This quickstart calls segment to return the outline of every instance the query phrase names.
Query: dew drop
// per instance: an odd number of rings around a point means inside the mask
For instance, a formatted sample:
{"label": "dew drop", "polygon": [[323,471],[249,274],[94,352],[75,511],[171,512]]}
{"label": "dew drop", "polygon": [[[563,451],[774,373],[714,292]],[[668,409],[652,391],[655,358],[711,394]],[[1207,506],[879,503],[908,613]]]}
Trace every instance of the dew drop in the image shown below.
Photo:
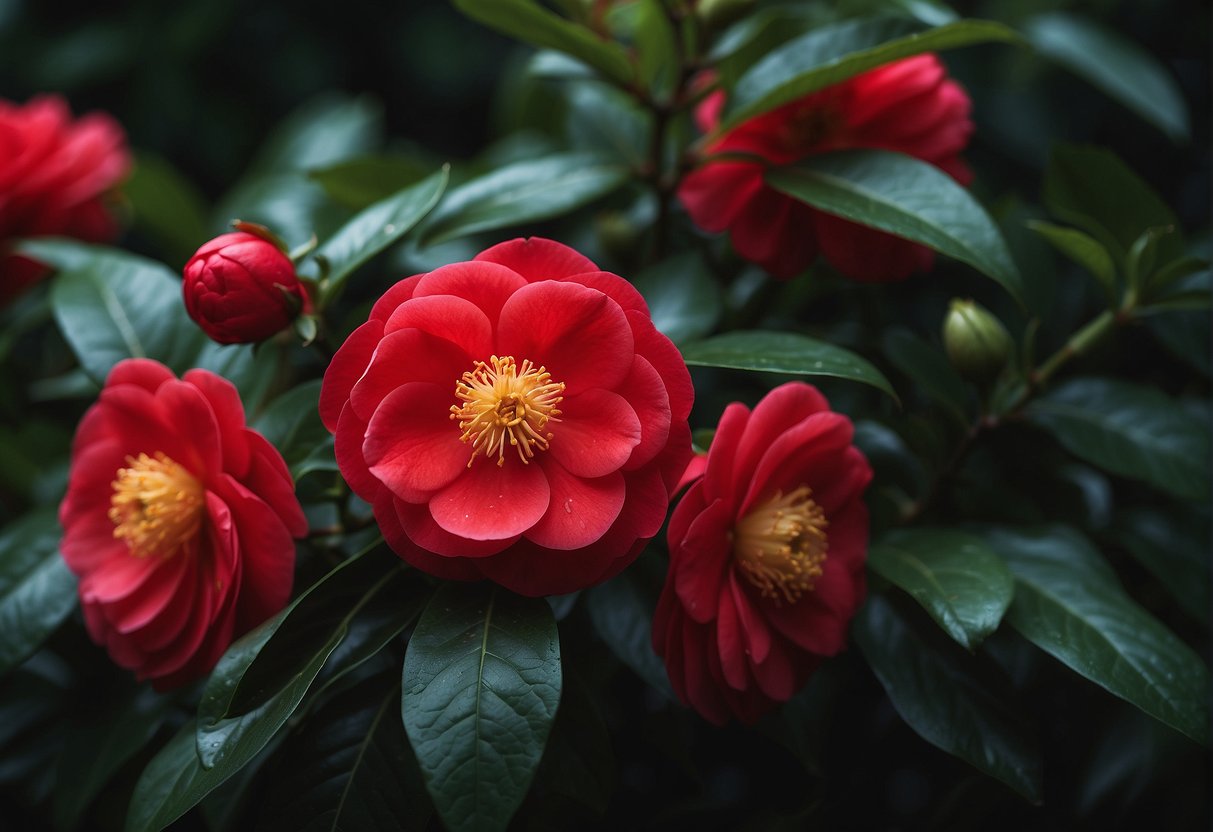
{"label": "dew drop", "polygon": [[383,228],[383,233],[390,235],[396,231],[396,226],[393,224],[388,224]]}

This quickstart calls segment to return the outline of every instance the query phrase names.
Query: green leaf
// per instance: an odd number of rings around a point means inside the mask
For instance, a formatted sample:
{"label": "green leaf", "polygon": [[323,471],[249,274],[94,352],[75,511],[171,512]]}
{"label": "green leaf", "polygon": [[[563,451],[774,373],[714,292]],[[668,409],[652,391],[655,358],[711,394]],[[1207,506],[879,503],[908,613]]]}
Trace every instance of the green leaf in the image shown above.
{"label": "green leaf", "polygon": [[1022,280],[996,225],[969,192],[941,170],[921,160],[888,151],[865,149],[841,151],[815,156],[793,166],[768,170],[766,180],[772,187],[819,210],[917,242],[970,265],[1002,285],[1018,301],[1023,295]]}
{"label": "green leaf", "polygon": [[888,330],[882,340],[882,345],[885,356],[893,365],[922,387],[927,396],[945,407],[963,423],[967,424],[970,405],[968,387],[948,361],[946,354],[938,347],[903,328]]}
{"label": "green leaf", "polygon": [[[1057,217],[1085,230],[1110,251],[1116,261],[1123,263],[1134,242],[1149,228],[1179,228],[1176,217],[1155,191],[1131,170],[1112,152],[1102,148],[1060,144],[1054,147],[1044,178],[1043,199],[1050,212]],[[1169,262],[1180,255],[1180,242],[1177,234],[1159,243],[1162,262]]]}
{"label": "green leaf", "polygon": [[262,434],[282,455],[288,466],[292,468],[300,463],[330,436],[319,417],[318,404],[322,379],[313,379],[297,386],[274,399],[249,425]]}
{"label": "green leaf", "polygon": [[167,248],[167,252],[183,264],[203,244],[213,235],[203,197],[191,183],[166,161],[160,157],[139,153],[132,176],[122,185],[122,190],[133,206],[135,224]]}
{"label": "green leaf", "polygon": [[328,602],[331,598],[372,597],[387,582],[404,574],[393,566],[384,574],[384,561],[376,562],[371,549],[344,562],[297,598],[290,606],[234,643],[220,660],[203,690],[196,720],[191,721],[148,763],[135,789],[127,819],[127,832],[151,832],[164,828],[251,762],[267,745],[298,707],[329,655],[337,648],[362,600],[334,611]]}
{"label": "green leaf", "polygon": [[1051,432],[1068,450],[1084,460],[1115,474],[1142,481],[1182,498],[1207,502],[1213,494],[1208,463],[1210,441],[1208,425],[1177,405],[1175,401],[1158,390],[1115,379],[1083,378],[1069,381],[1032,402],[1024,413],[1033,422]]}
{"label": "green leaf", "polygon": [[978,660],[949,642],[931,643],[913,630],[910,620],[882,595],[872,595],[852,623],[855,639],[899,715],[912,729],[931,744],[962,759],[1038,804],[1041,798],[1041,760],[1021,717],[991,686],[976,675]]}
{"label": "green leaf", "polygon": [[1110,304],[1114,305],[1119,302],[1120,290],[1115,265],[1107,249],[1096,240],[1084,232],[1041,221],[1030,221],[1028,226],[1043,237],[1059,252],[1083,268],[1098,280]]}
{"label": "green leaf", "polygon": [[533,0],[452,0],[454,6],[469,18],[509,36],[539,48],[548,48],[563,52],[582,61],[618,83],[628,85],[633,81],[635,73],[626,51],[621,45],[601,38],[589,29],[565,19],[548,10]]}
{"label": "green leaf", "polygon": [[58,546],[61,533],[55,510],[45,507],[5,525],[0,536],[0,631],[5,635],[0,641],[0,674],[5,673],[32,655],[70,613],[76,605],[76,578],[68,569],[59,553]]}
{"label": "green leaf", "polygon": [[606,195],[628,180],[627,168],[592,154],[566,153],[511,163],[453,189],[434,211],[422,232],[422,241],[426,244],[434,244],[476,232],[516,226],[562,215]]}
{"label": "green leaf", "polygon": [[1182,93],[1173,78],[1151,55],[1126,38],[1085,18],[1063,12],[1052,12],[1031,17],[1023,26],[1025,37],[1036,50],[1083,78],[1163,131],[1174,141],[1186,141],[1190,135],[1189,117]]}
{"label": "green leaf", "polygon": [[676,701],[663,661],[654,650],[652,642],[652,619],[665,575],[661,561],[646,552],[629,568],[614,578],[589,590],[586,594],[587,608],[596,633],[619,659],[654,689],[662,693],[671,701]]}
{"label": "green leaf", "polygon": [[221,346],[210,341],[188,317],[182,301],[180,281],[162,264],[118,250],[47,238],[23,243],[19,250],[60,270],[51,292],[54,315],[67,342],[90,377],[100,385],[117,362],[130,357],[157,359],[179,374],[193,367],[204,367],[233,381],[246,397],[264,376],[267,366],[256,361],[249,345]]}
{"label": "green leaf", "polygon": [[294,764],[280,768],[265,793],[257,832],[337,832],[344,829],[365,832],[403,832],[426,829],[432,814],[417,765],[399,718],[400,687],[394,678],[389,685],[378,677],[348,690],[324,705],[283,747],[282,756]]}
{"label": "green leaf", "polygon": [[446,188],[449,177],[449,165],[429,177],[400,191],[362,211],[322,244],[313,256],[328,263],[327,280],[324,291],[329,296],[336,294],[355,270],[376,255],[400,239],[420,222],[438,202]]}
{"label": "green leaf", "polygon": [[836,377],[856,381],[873,386],[896,398],[893,388],[884,376],[866,360],[845,349],[795,333],[763,331],[734,331],[689,344],[681,349],[687,365],[717,367],[795,375]]}
{"label": "green leaf", "polygon": [[1128,550],[1140,564],[1158,579],[1178,602],[1184,611],[1207,627],[1210,619],[1210,556],[1208,536],[1209,518],[1207,510],[1194,510],[1188,507],[1170,506],[1164,508],[1137,507],[1117,512],[1112,532],[1108,537]]}
{"label": "green leaf", "polygon": [[438,814],[450,832],[477,830],[504,830],[525,795],[539,763],[559,702],[562,682],[558,633],[551,609],[545,600],[524,598],[484,583],[473,585],[446,584],[439,588],[419,621],[408,646],[403,671],[402,718]]}
{"label": "green leaf", "polygon": [[1034,529],[991,529],[983,533],[989,545],[1006,559],[1016,579],[1016,593],[1006,620],[1023,636],[1073,670],[1195,740],[1207,744],[1209,729],[1209,673],[1203,659],[1136,603],[1122,589],[1113,571],[1085,538],[1071,528],[1057,526]]}
{"label": "green leaf", "polygon": [[970,651],[975,650],[985,638],[997,629],[1011,601],[1014,587],[1012,576],[1003,562],[979,537],[948,529],[916,528],[894,531],[880,539],[869,551],[868,564],[874,571],[911,595],[952,638]]}
{"label": "green leaf", "polygon": [[738,81],[730,96],[728,109],[718,132],[723,132],[750,118],[879,66],[914,55],[987,42],[1017,42],[1021,39],[1012,29],[993,21],[963,20],[931,28],[912,20],[890,17],[853,20],[817,28],[780,46],[750,68]]}
{"label": "green leaf", "polygon": [[636,5],[636,19],[633,37],[637,54],[637,68],[640,82],[654,95],[661,98],[669,95],[678,79],[679,67],[678,34],[673,27],[661,0],[641,0]]}
{"label": "green leaf", "polygon": [[354,210],[361,210],[421,180],[432,169],[431,165],[411,156],[394,154],[361,156],[324,167],[309,170],[307,176],[321,185],[329,196]]}
{"label": "green leaf", "polygon": [[688,253],[670,258],[647,268],[636,275],[633,284],[646,299],[656,328],[676,343],[702,337],[712,331],[720,317],[722,304],[719,285],[713,280],[699,255]]}

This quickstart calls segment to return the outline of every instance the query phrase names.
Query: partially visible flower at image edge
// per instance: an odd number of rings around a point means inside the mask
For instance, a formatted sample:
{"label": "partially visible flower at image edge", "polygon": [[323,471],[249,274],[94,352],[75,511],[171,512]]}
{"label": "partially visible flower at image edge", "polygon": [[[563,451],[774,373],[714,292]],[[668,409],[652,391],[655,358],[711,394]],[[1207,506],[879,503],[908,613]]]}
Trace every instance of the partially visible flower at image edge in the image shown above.
{"label": "partially visible flower at image edge", "polygon": [[[923,54],[882,66],[811,94],[749,120],[726,132],[703,151],[708,160],[685,176],[677,194],[695,224],[710,232],[728,231],[735,251],[782,280],[803,272],[820,254],[843,275],[862,282],[897,281],[931,266],[934,254],[924,246],[814,209],[769,187],[762,178],[767,167],[788,165],[818,154],[845,149],[868,148],[902,152],[934,165],[965,186],[972,180],[971,172],[960,157],[973,131],[970,100],[934,54]],[[710,94],[695,112],[700,129],[709,134],[719,126],[726,99],[724,91]],[[746,158],[710,159],[719,154],[737,154]]]}
{"label": "partially visible flower at image edge", "polygon": [[123,128],[109,114],[93,112],[74,120],[66,102],[57,95],[40,95],[21,105],[0,99],[0,306],[6,303],[46,275],[50,269],[34,260],[5,251],[11,239],[59,234],[87,242],[104,242],[114,239],[121,229],[114,213],[114,190],[130,171],[132,163]]}
{"label": "partially visible flower at image edge", "polygon": [[647,305],[635,288],[565,245],[542,238],[503,242],[466,261],[402,280],[387,291],[337,352],[325,375],[320,401],[321,418],[335,435],[336,459],[353,492],[370,503],[387,542],[405,561],[442,579],[489,579],[513,591],[530,596],[568,593],[608,579],[630,564],[663,524],[672,492],[691,455],[688,419],[693,396],[689,373],[676,347],[654,327]]}
{"label": "partially visible flower at image edge", "polygon": [[291,259],[273,240],[242,230],[221,235],[207,242],[195,252],[183,269],[183,297],[187,313],[212,340],[222,344],[260,342],[287,328],[299,314],[311,312],[310,299],[298,277]]}
{"label": "partially visible flower at image edge", "polygon": [[73,444],[68,490],[58,512],[64,533],[60,552],[77,577],[86,627],[93,640],[106,648],[114,662],[164,691],[206,675],[232,641],[286,606],[293,582],[296,538],[306,534],[308,526],[281,455],[263,436],[246,426],[242,403],[233,384],[205,370],[194,369],[178,379],[168,368],[150,359],[127,359],[114,366],[99,397],[80,422]]}
{"label": "partially visible flower at image edge", "polygon": [[868,514],[862,496],[873,474],[864,456],[852,445],[853,427],[849,418],[831,411],[825,398],[809,384],[792,382],[774,389],[752,410],[737,402],[725,409],[705,461],[699,456],[691,468],[692,484],[671,515],[668,531],[670,565],[653,621],[653,645],[664,661],[676,695],[712,723],[723,724],[733,717],[749,724],[797,692],[823,660],[845,648],[848,623],[866,596],[865,567],[868,538]]}

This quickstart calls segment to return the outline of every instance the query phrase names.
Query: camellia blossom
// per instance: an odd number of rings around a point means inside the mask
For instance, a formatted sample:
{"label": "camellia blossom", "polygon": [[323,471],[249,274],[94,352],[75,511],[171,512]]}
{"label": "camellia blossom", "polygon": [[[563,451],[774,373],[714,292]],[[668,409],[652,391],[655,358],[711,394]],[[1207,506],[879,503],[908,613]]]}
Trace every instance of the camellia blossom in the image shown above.
{"label": "camellia blossom", "polygon": [[697,457],[689,472],[694,481],[671,515],[668,533],[671,563],[653,620],[653,642],[679,698],[712,722],[723,725],[731,715],[750,723],[801,688],[822,659],[844,649],[848,623],[864,599],[869,515],[861,497],[873,474],[864,456],[852,445],[853,427],[849,419],[830,410],[827,401],[811,385],[795,382],[774,389],[752,411],[737,402],[725,409],[706,460]]}
{"label": "camellia blossom", "polygon": [[112,191],[127,176],[132,164],[123,129],[107,113],[91,113],[74,120],[65,101],[56,95],[37,96],[23,106],[0,99],[0,305],[7,302],[49,272],[43,264],[5,251],[9,239],[61,234],[88,242],[105,242],[116,237],[120,228],[112,212]]}
{"label": "camellia blossom", "polygon": [[234,385],[206,370],[190,370],[180,379],[157,361],[130,358],[114,366],[97,401],[84,416],[74,440],[68,490],[59,513],[64,532],[61,550],[68,567],[79,577],[79,594],[88,631],[116,662],[163,691],[207,674],[234,639],[280,610],[290,597],[295,557],[293,538],[305,535],[308,527],[281,455],[263,436],[246,426],[242,404]]}
{"label": "camellia blossom", "polygon": [[[706,147],[707,161],[684,178],[677,194],[694,222],[709,232],[729,231],[736,252],[784,280],[804,271],[819,253],[845,276],[862,281],[894,281],[930,267],[934,254],[925,246],[818,211],[766,185],[762,177],[767,167],[787,165],[817,154],[852,148],[874,148],[904,153],[935,165],[966,186],[972,176],[960,156],[973,130],[969,98],[933,54],[923,54],[885,65],[808,95],[741,124]],[[701,129],[710,134],[719,125],[725,100],[723,91],[707,97],[695,113]],[[730,157],[716,161],[710,157],[724,154]]]}
{"label": "camellia blossom", "polygon": [[609,578],[630,563],[663,523],[671,492],[691,456],[688,418],[693,396],[688,370],[673,343],[655,329],[643,298],[629,283],[560,243],[532,237],[499,244],[466,261],[402,280],[380,297],[366,322],[349,336],[328,367],[321,394],[321,417],[335,436],[337,463],[354,492],[371,503],[386,540],[405,561],[437,577],[466,580],[488,578],[516,592],[532,596],[570,592]]}
{"label": "camellia blossom", "polygon": [[[268,338],[290,325],[299,313],[310,311],[309,297],[298,278],[289,256],[273,241],[245,229],[222,235],[204,244],[187,263],[183,271],[183,297],[188,314],[211,339],[222,344],[259,342]],[[246,228],[257,228],[248,224],[241,224]]]}

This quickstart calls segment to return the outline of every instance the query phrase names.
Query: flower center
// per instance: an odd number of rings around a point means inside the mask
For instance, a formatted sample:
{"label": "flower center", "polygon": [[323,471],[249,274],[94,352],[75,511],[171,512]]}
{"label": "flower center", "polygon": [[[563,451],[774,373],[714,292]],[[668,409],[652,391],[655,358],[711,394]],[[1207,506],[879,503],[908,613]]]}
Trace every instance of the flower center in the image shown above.
{"label": "flower center", "polygon": [[460,440],[471,444],[472,452],[468,462],[469,469],[477,455],[496,456],[498,467],[504,465],[506,444],[515,447],[522,462],[528,464],[537,449],[547,450],[553,434],[544,432],[548,421],[560,421],[557,406],[563,399],[564,383],[553,383],[550,375],[543,366],[535,368],[528,359],[517,364],[512,356],[492,356],[490,363],[478,362],[473,370],[464,373],[456,385],[455,394],[462,404],[452,406],[450,419],[457,420],[462,433]]}
{"label": "flower center", "polygon": [[131,552],[140,558],[155,554],[165,557],[174,555],[199,533],[204,502],[204,488],[184,467],[158,451],[153,458],[141,452],[137,458],[126,456],[128,467],[120,468],[112,485],[114,491],[108,516],[115,525],[113,536],[126,541]]}
{"label": "flower center", "polygon": [[786,495],[776,494],[739,521],[734,528],[734,557],[737,564],[751,583],[760,590],[762,596],[794,603],[805,593],[813,590],[827,556],[828,541],[825,529],[829,524],[820,506],[811,499],[811,489],[803,485]]}

